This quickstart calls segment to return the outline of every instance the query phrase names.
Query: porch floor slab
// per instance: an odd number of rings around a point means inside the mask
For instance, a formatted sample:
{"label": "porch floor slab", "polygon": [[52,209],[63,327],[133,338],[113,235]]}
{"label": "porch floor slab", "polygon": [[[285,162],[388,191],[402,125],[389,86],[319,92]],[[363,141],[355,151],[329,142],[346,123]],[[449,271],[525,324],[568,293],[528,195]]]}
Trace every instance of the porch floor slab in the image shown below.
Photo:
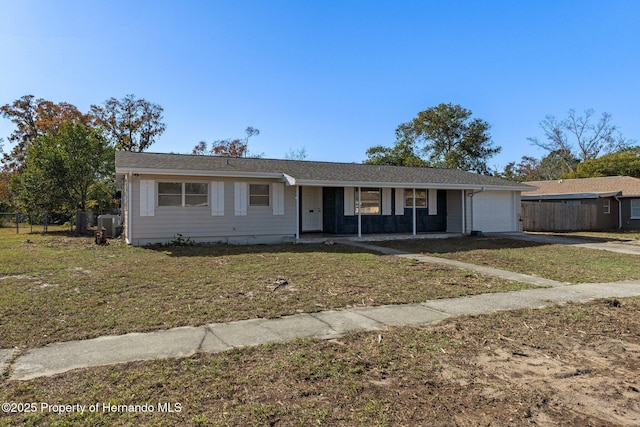
{"label": "porch floor slab", "polygon": [[348,234],[309,233],[303,233],[295,243],[324,243],[330,241],[341,241],[368,242],[398,240],[423,239],[441,239],[462,237],[465,236],[461,233],[428,232],[424,233],[419,233],[415,235],[411,233],[368,234],[365,234],[360,237],[356,235]]}

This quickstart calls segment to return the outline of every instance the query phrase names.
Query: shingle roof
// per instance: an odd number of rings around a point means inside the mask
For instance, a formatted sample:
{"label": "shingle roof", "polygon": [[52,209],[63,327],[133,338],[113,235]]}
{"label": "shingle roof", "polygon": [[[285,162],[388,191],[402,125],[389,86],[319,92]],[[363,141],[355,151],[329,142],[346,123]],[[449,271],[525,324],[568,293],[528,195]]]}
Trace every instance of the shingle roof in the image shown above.
{"label": "shingle roof", "polygon": [[298,184],[319,185],[333,183],[340,185],[395,184],[402,185],[417,184],[424,185],[433,184],[443,188],[473,188],[488,187],[518,190],[527,189],[522,184],[498,178],[452,169],[427,168],[367,165],[363,164],[271,159],[185,155],[181,154],[139,153],[119,151],[116,154],[116,173],[125,173],[129,171],[136,173],[186,173],[193,175],[200,171],[203,176],[225,175],[230,176],[250,176],[257,173],[271,174],[269,173],[285,174],[294,179]]}
{"label": "shingle roof", "polygon": [[542,196],[568,194],[576,195],[577,194],[619,193],[623,197],[640,196],[640,179],[626,176],[615,176],[611,177],[588,178],[578,179],[570,179],[543,181],[531,181],[524,183],[538,188],[536,190],[523,192],[522,196]]}

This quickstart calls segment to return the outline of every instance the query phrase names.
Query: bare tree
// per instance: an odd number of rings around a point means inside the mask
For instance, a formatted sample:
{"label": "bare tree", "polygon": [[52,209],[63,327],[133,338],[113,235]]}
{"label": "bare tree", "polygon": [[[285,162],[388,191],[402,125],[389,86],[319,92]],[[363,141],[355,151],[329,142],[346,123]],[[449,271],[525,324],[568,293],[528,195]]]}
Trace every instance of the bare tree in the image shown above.
{"label": "bare tree", "polygon": [[295,150],[291,148],[289,150],[285,155],[285,159],[288,160],[305,160],[307,157],[306,147],[302,146],[304,147]]}
{"label": "bare tree", "polygon": [[248,149],[248,143],[250,138],[260,134],[259,130],[250,126],[245,129],[246,138],[242,139],[237,138],[233,139],[216,140],[211,144],[211,148],[208,148],[206,141],[201,141],[192,149],[192,154],[197,155],[210,155],[228,157],[261,157],[262,155],[249,154]]}
{"label": "bare tree", "polygon": [[581,161],[597,158],[601,155],[612,153],[629,146],[631,141],[622,136],[617,127],[612,122],[612,115],[604,111],[599,120],[595,121],[593,109],[586,109],[583,116],[578,116],[573,108],[568,113],[567,118],[560,121],[554,116],[548,115],[539,123],[545,135],[544,141],[534,137],[528,139],[532,144],[548,151],[558,153],[572,172],[575,168],[570,160],[575,157]]}

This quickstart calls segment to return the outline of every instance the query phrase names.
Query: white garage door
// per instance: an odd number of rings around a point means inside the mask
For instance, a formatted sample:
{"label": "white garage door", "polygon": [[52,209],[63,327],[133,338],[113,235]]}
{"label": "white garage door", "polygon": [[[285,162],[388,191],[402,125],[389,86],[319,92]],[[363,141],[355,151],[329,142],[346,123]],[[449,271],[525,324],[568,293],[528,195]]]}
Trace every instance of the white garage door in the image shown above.
{"label": "white garage door", "polygon": [[473,196],[473,230],[477,230],[485,232],[511,232],[516,231],[516,210],[514,205],[515,201],[514,192],[510,191],[487,191],[478,193]]}

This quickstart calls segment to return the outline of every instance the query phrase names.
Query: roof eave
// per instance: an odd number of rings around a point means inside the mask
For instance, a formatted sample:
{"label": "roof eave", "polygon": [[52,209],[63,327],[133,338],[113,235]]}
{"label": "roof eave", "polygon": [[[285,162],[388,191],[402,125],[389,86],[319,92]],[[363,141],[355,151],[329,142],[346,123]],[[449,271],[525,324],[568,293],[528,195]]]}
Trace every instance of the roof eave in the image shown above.
{"label": "roof eave", "polygon": [[565,193],[543,194],[532,194],[534,195],[523,193],[522,196],[522,200],[526,201],[529,200],[551,200],[574,199],[590,199],[605,198],[617,196],[620,196],[620,192],[586,192],[584,193]]}
{"label": "roof eave", "polygon": [[531,188],[528,186],[515,186],[501,185],[479,184],[464,184],[417,182],[397,182],[375,181],[343,181],[321,180],[295,179],[296,185],[337,187],[368,187],[391,188],[432,188],[458,190],[499,190],[522,191]]}
{"label": "roof eave", "polygon": [[149,175],[189,176],[222,177],[258,178],[283,179],[283,173],[273,172],[259,172],[237,171],[202,170],[171,169],[149,168],[123,167],[116,167],[116,174],[126,174],[131,173]]}
{"label": "roof eave", "polygon": [[153,175],[203,177],[267,179],[278,179],[283,180],[289,185],[323,186],[330,187],[369,187],[392,188],[432,188],[458,190],[492,190],[523,191],[530,190],[531,186],[523,185],[508,185],[476,184],[468,183],[464,184],[424,182],[399,182],[377,181],[356,181],[299,179],[280,172],[223,171],[217,170],[166,169],[162,168],[149,168],[116,166],[116,175],[126,174]]}

